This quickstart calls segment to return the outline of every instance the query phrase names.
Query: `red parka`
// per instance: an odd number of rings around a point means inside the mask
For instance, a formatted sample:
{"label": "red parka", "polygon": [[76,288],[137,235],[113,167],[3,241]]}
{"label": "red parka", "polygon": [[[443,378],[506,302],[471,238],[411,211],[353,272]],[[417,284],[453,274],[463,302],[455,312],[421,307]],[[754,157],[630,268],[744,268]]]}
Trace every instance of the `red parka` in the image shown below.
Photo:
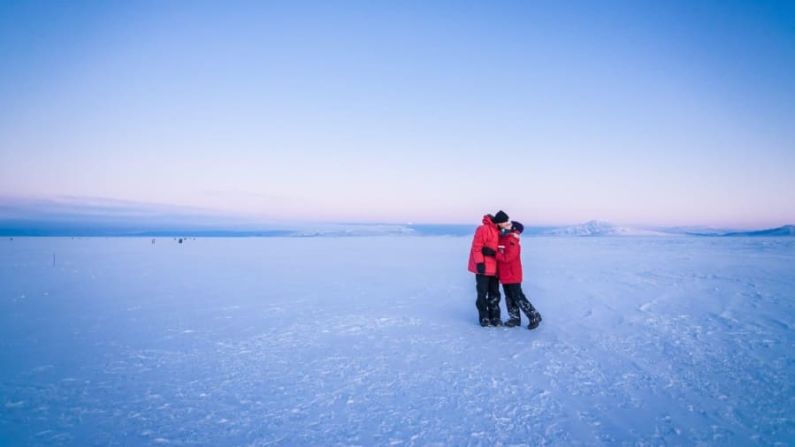
{"label": "red parka", "polygon": [[517,232],[512,232],[504,236],[499,236],[499,246],[503,248],[497,253],[496,258],[498,266],[498,273],[499,279],[502,284],[517,284],[522,282],[521,246],[519,236]]}
{"label": "red parka", "polygon": [[497,262],[495,257],[488,256],[484,256],[481,251],[483,247],[488,247],[496,251],[498,246],[499,230],[497,226],[492,220],[491,215],[485,215],[482,221],[482,225],[477,228],[473,238],[469,260],[468,270],[473,273],[478,273],[476,266],[479,263],[485,263],[485,276],[496,276],[497,272]]}

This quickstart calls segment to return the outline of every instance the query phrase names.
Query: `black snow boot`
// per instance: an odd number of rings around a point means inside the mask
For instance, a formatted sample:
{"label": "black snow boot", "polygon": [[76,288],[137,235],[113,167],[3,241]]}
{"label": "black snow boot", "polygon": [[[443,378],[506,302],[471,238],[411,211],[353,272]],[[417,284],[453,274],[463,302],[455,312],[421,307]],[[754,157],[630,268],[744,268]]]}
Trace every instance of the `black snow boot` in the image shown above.
{"label": "black snow boot", "polygon": [[492,319],[490,323],[492,325],[490,326],[498,327],[503,326],[503,322],[499,319]]}
{"label": "black snow boot", "polygon": [[507,327],[514,327],[522,325],[520,319],[510,318],[512,319],[507,320],[504,325]]}
{"label": "black snow boot", "polygon": [[528,327],[531,330],[537,328],[542,320],[541,314],[534,310],[531,314],[530,317],[530,321]]}
{"label": "black snow boot", "polygon": [[490,326],[491,323],[489,319],[483,318],[481,319],[480,320],[480,326],[482,327],[486,327]]}

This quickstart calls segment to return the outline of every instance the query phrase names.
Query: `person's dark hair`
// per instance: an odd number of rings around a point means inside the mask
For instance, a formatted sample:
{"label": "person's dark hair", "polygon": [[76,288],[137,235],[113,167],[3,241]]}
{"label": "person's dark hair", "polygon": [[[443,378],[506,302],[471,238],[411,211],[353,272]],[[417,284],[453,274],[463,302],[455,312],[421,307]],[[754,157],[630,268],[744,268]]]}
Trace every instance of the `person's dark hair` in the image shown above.
{"label": "person's dark hair", "polygon": [[523,232],[524,228],[523,224],[517,221],[512,221],[512,231],[514,231],[520,234]]}

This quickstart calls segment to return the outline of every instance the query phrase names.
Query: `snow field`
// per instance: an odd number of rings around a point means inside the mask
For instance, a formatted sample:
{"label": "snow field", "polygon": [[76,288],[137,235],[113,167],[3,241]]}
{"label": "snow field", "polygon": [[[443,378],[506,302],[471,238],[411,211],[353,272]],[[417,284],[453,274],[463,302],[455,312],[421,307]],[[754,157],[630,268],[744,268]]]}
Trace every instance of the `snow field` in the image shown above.
{"label": "snow field", "polygon": [[328,238],[244,238],[187,240],[183,245],[162,237],[153,245],[148,238],[17,238],[0,242],[0,444],[17,445],[693,445],[791,444],[795,438],[795,311],[795,242],[789,239],[524,237],[525,293],[545,318],[539,329],[480,328],[476,321],[474,278],[465,270],[470,239],[455,237],[332,237]]}

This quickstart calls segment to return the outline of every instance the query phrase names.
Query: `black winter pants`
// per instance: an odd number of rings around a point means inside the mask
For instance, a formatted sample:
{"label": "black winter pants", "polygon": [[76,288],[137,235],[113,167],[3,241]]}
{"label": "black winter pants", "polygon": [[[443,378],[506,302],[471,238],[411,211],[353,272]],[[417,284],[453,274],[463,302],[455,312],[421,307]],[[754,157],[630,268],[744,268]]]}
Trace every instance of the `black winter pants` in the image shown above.
{"label": "black winter pants", "polygon": [[521,287],[521,283],[515,284],[504,284],[503,287],[505,294],[506,305],[510,319],[521,320],[520,314],[520,310],[530,319],[532,319],[532,312],[535,312],[535,308],[529,301],[524,294]]}
{"label": "black winter pants", "polygon": [[499,279],[495,276],[488,276],[476,274],[476,283],[477,297],[476,304],[479,314],[480,321],[488,320],[491,322],[500,321],[500,309],[499,305],[501,296],[499,289]]}

